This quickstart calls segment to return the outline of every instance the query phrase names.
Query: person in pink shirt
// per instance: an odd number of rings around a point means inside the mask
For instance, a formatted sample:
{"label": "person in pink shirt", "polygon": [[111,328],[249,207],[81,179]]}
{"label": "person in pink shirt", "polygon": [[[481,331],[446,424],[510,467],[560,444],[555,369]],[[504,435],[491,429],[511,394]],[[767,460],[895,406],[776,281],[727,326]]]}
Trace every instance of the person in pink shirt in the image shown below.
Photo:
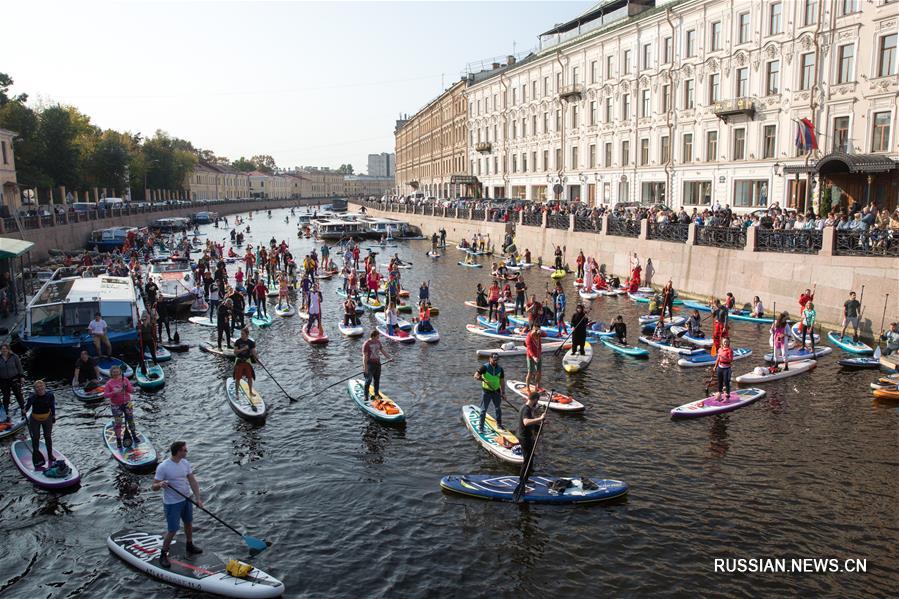
{"label": "person in pink shirt", "polygon": [[368,292],[367,298],[372,300],[372,294],[374,294],[374,299],[377,299],[380,276],[378,272],[374,269],[369,271],[367,278]]}
{"label": "person in pink shirt", "polygon": [[133,387],[130,381],[122,375],[122,369],[118,366],[113,366],[110,370],[111,378],[105,383],[103,394],[109,400],[114,421],[114,430],[118,450],[123,451],[122,430],[122,422],[123,416],[130,436],[129,446],[138,438],[134,422],[131,395]]}

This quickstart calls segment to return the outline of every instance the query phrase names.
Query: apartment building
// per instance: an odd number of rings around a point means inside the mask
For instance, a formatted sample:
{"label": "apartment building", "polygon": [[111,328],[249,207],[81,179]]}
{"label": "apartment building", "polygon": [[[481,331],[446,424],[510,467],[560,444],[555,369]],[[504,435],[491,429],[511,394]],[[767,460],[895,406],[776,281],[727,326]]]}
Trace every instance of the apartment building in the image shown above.
{"label": "apartment building", "polygon": [[0,215],[7,217],[15,213],[21,206],[19,189],[17,184],[16,171],[13,148],[13,140],[18,134],[6,129],[0,128]]}

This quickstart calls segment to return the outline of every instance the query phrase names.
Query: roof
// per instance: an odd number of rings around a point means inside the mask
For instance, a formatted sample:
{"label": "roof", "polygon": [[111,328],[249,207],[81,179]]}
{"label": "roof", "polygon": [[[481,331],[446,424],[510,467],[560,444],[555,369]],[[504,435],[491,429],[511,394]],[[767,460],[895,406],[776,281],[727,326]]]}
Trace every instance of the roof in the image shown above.
{"label": "roof", "polygon": [[34,244],[33,242],[3,237],[4,238],[0,238],[0,258],[14,258],[24,253],[29,251]]}
{"label": "roof", "polygon": [[558,24],[556,26],[540,35],[548,35],[558,33],[566,32],[576,28],[585,23],[591,21],[604,14],[627,5],[627,0],[603,0],[593,5],[587,10],[576,17],[564,23]]}
{"label": "roof", "polygon": [[879,154],[851,154],[840,152],[835,152],[822,157],[815,163],[790,165],[784,167],[784,174],[798,174],[816,172],[822,172],[877,173],[888,172],[896,168],[898,163],[887,155]]}
{"label": "roof", "polygon": [[14,131],[3,128],[0,128],[0,134],[5,134],[14,137],[18,135],[18,133]]}

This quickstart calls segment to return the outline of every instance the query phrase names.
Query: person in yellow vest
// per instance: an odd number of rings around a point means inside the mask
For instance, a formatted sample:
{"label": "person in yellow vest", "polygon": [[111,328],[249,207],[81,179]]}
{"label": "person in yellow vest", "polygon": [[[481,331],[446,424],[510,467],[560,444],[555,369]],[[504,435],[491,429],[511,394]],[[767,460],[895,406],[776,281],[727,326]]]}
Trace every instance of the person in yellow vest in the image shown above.
{"label": "person in yellow vest", "polygon": [[505,388],[504,371],[502,367],[498,365],[498,353],[492,353],[488,362],[482,365],[474,375],[474,378],[482,383],[483,396],[479,424],[479,431],[483,433],[486,414],[491,402],[494,407],[496,423],[498,428],[502,429],[502,421],[501,402],[505,397]]}

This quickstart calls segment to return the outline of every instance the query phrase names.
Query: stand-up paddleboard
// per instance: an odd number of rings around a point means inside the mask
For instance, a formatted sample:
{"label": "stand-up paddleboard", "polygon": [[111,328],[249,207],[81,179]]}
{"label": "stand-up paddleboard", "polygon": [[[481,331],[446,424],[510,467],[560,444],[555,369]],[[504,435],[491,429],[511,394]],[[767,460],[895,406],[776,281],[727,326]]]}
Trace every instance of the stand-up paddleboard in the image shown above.
{"label": "stand-up paddleboard", "polygon": [[387,332],[386,326],[378,326],[377,329],[382,336],[393,341],[401,343],[413,343],[416,338],[409,333],[398,328],[395,329],[393,335],[389,335]]}
{"label": "stand-up paddleboard", "polygon": [[464,267],[471,268],[482,268],[483,266],[482,264],[474,263],[467,263],[462,261],[458,261],[457,264]]}
{"label": "stand-up paddleboard", "polygon": [[[518,345],[513,342],[507,342],[502,345],[502,347],[490,349],[478,349],[475,354],[479,357],[489,357],[495,353],[500,356],[513,356],[526,354],[526,347],[523,345]],[[570,340],[563,345],[561,341],[542,344],[542,353],[548,353],[560,348],[569,349],[572,345]]]}
{"label": "stand-up paddleboard", "polygon": [[[639,324],[643,326],[652,324],[653,325],[657,323],[661,319],[661,315],[655,315],[645,314],[638,317]],[[665,325],[669,327],[682,325],[686,322],[686,318],[682,316],[674,317],[669,316],[665,321]]]}
{"label": "stand-up paddleboard", "polygon": [[711,306],[707,303],[704,303],[693,300],[684,300],[682,305],[686,309],[694,309],[703,312],[711,312],[712,310]]}
{"label": "stand-up paddleboard", "polygon": [[[413,327],[411,322],[403,318],[397,318],[397,322],[396,326],[401,330],[406,331],[411,331]],[[379,312],[375,314],[375,318],[378,324],[386,327],[387,323],[387,315],[383,312]]]}
{"label": "stand-up paddleboard", "polygon": [[880,363],[879,358],[869,357],[858,357],[856,358],[845,358],[838,361],[839,365],[845,368],[856,369],[874,369],[880,367]]}
{"label": "stand-up paddleboard", "polygon": [[161,345],[171,352],[178,352],[180,353],[189,351],[190,347],[189,343],[180,343],[168,342]]}
{"label": "stand-up paddleboard", "polygon": [[735,381],[740,384],[760,384],[802,374],[815,368],[818,363],[814,360],[804,360],[790,363],[788,371],[781,366],[776,370],[772,371],[769,367],[761,366],[748,373],[736,377]]}
{"label": "stand-up paddleboard", "polygon": [[257,599],[281,597],[285,591],[283,583],[261,570],[254,568],[243,579],[227,574],[226,565],[212,550],[199,555],[186,556],[176,539],[170,547],[171,568],[163,568],[158,562],[164,538],[158,534],[130,529],[123,529],[107,537],[107,546],[114,555],[129,565],[150,576],[166,583],[213,595],[238,598]]}
{"label": "stand-up paddleboard", "polygon": [[587,367],[592,359],[593,355],[593,349],[590,343],[585,343],[583,356],[579,351],[576,355],[573,352],[573,348],[568,350],[563,357],[562,361],[564,372],[571,373],[575,373],[580,371]]}
{"label": "stand-up paddleboard", "polygon": [[217,345],[211,342],[204,342],[199,345],[199,349],[204,352],[210,353],[222,357],[231,358],[235,358],[234,350],[226,347],[219,349]]}
{"label": "stand-up paddleboard", "polygon": [[885,388],[877,389],[873,391],[873,396],[877,399],[894,401],[899,400],[899,387],[893,387],[891,388]]}
{"label": "stand-up paddleboard", "polygon": [[682,355],[692,356],[704,352],[702,349],[681,347],[675,346],[668,342],[657,340],[644,336],[640,336],[639,340],[644,343],[662,350]]}
{"label": "stand-up paddleboard", "polygon": [[760,317],[754,316],[750,310],[731,310],[728,315],[729,320],[747,322],[757,324],[772,324],[775,319],[768,317]]}
{"label": "stand-up paddleboard", "polygon": [[274,310],[276,315],[280,317],[290,317],[296,315],[296,308],[291,305],[286,305],[280,308],[276,306]]}
{"label": "stand-up paddleboard", "polygon": [[617,338],[609,337],[604,337],[599,340],[604,346],[616,352],[626,355],[639,358],[648,358],[649,354],[648,350],[631,345],[620,344]]}
{"label": "stand-up paddleboard", "polygon": [[118,449],[114,429],[114,421],[110,420],[104,427],[103,436],[107,448],[115,459],[125,468],[131,470],[142,470],[154,466],[158,460],[158,455],[150,439],[143,433],[138,431],[135,440],[123,423],[121,430],[123,437],[123,449]]}
{"label": "stand-up paddleboard", "polygon": [[598,291],[594,290],[592,291],[586,292],[581,289],[578,293],[582,299],[591,300],[596,299],[600,295]]}
{"label": "stand-up paddleboard", "polygon": [[870,387],[872,390],[885,389],[894,389],[899,388],[899,374],[895,374],[879,378],[877,381],[870,383]]}
{"label": "stand-up paddleboard", "polygon": [[276,284],[275,286],[268,286],[267,289],[268,289],[267,296],[270,297],[277,297],[279,294],[279,288]]}
{"label": "stand-up paddleboard", "polygon": [[60,452],[54,448],[53,453],[53,462],[64,462],[68,467],[68,472],[62,477],[47,476],[47,470],[51,465],[47,463],[47,450],[43,439],[39,444],[39,451],[45,462],[39,468],[35,468],[32,457],[31,441],[16,440],[11,444],[10,449],[13,461],[19,470],[34,484],[44,489],[55,490],[76,486],[80,481],[80,474],[73,464]]}
{"label": "stand-up paddleboard", "polygon": [[[802,323],[796,321],[790,328],[790,332],[793,338],[798,344],[802,344]],[[816,346],[820,344],[820,336],[810,331],[806,335],[805,345],[809,346],[812,342],[812,336],[814,339],[814,343]]]}
{"label": "stand-up paddleboard", "polygon": [[[585,410],[585,406],[571,397],[557,392],[553,393],[551,398],[549,390],[532,386],[530,390],[535,390],[540,393],[539,404],[547,406],[551,409],[558,411],[569,412],[579,412]],[[523,398],[527,398],[529,391],[528,386],[525,382],[516,380],[507,380],[507,387]]]}
{"label": "stand-up paddleboard", "polygon": [[[525,491],[520,498],[522,502],[540,504],[560,504],[597,503],[611,500],[625,496],[628,491],[628,485],[622,481],[594,478],[574,477],[530,476],[525,486]],[[519,477],[507,475],[486,475],[471,474],[467,475],[449,475],[441,479],[441,488],[447,491],[481,499],[512,502],[514,493],[519,483]]]}
{"label": "stand-up paddleboard", "polygon": [[342,334],[348,337],[358,337],[364,335],[364,328],[361,324],[355,325],[344,326],[342,321],[338,323],[338,328],[341,333]]}
{"label": "stand-up paddleboard", "polygon": [[298,314],[301,319],[308,320],[309,318],[309,314],[308,309],[302,308],[298,313]]}
{"label": "stand-up paddleboard", "polygon": [[322,326],[318,323],[308,330],[306,325],[302,326],[302,336],[309,344],[323,344],[328,343],[329,339]]}
{"label": "stand-up paddleboard", "polygon": [[[667,329],[671,328],[673,326],[677,326],[682,325],[686,322],[686,318],[680,316],[665,321],[663,326]],[[658,325],[658,321],[643,323],[641,327],[642,332],[652,334],[656,329]]]}
{"label": "stand-up paddleboard", "polygon": [[254,314],[257,310],[257,306],[253,305],[254,306],[249,306],[245,309],[244,314],[249,316],[250,315]]}
{"label": "stand-up paddleboard", "polygon": [[100,357],[102,358],[97,358],[95,362],[99,373],[103,376],[109,378],[110,376],[110,371],[113,366],[118,366],[122,371],[122,376],[129,378],[133,377],[134,371],[130,366],[120,359],[112,357]]}
{"label": "stand-up paddleboard", "polygon": [[[708,351],[701,351],[703,352],[682,358],[678,359],[678,365],[682,367],[695,367],[710,366],[715,364],[717,356],[712,356]],[[733,348],[733,361],[735,361],[746,358],[752,355],[752,350],[748,348]]]}
{"label": "stand-up paddleboard", "polygon": [[733,411],[748,405],[765,396],[766,392],[762,389],[751,388],[732,391],[729,396],[719,399],[712,396],[673,408],[670,413],[671,418],[693,418],[713,415]]}
{"label": "stand-up paddleboard", "polygon": [[680,326],[671,326],[670,329],[672,333],[682,340],[687,342],[696,347],[707,348],[713,346],[713,339],[705,337],[698,337],[690,335],[687,328]]}
{"label": "stand-up paddleboard", "polygon": [[[8,414],[1,404],[0,407],[0,439],[3,439],[14,434],[27,424],[27,420],[24,415],[17,410],[15,413]],[[11,422],[4,422],[7,418],[8,416]]]}
{"label": "stand-up paddleboard", "polygon": [[439,341],[440,337],[437,329],[432,326],[431,331],[423,332],[419,330],[419,323],[416,323],[413,329],[413,336],[418,340],[425,343],[435,343]]}
{"label": "stand-up paddleboard", "polygon": [[[159,345],[156,349],[156,358],[158,362],[163,362],[172,360],[172,355],[170,351],[163,345]],[[148,360],[152,360],[152,356],[148,348],[144,353],[144,358]]]}
{"label": "stand-up paddleboard", "polygon": [[[490,307],[486,306],[479,306],[474,300],[468,300],[464,302],[465,307],[466,306],[478,309],[480,311],[488,311]],[[505,307],[509,310],[514,311],[515,307],[515,302],[505,302]],[[432,309],[432,315],[433,313],[433,307]]]}
{"label": "stand-up paddleboard", "polygon": [[207,316],[193,316],[188,318],[188,321],[192,323],[200,326],[209,327],[217,327],[217,322],[211,318]]}
{"label": "stand-up paddleboard", "polygon": [[493,455],[507,462],[518,464],[523,463],[523,455],[519,441],[511,432],[499,428],[493,416],[486,414],[483,432],[480,429],[479,424],[481,409],[473,405],[464,405],[462,409],[462,416],[466,426],[477,442]]}
{"label": "stand-up paddleboard", "polygon": [[364,380],[354,379],[347,382],[347,390],[349,395],[364,413],[377,421],[388,424],[397,424],[405,421],[405,415],[402,409],[392,400],[380,391],[380,399],[372,401],[368,394],[363,391]]}
{"label": "stand-up paddleboard", "polygon": [[[792,348],[786,351],[786,360],[789,362],[801,361],[809,359],[816,360],[833,352],[832,348],[825,346],[816,347],[814,353],[808,348]],[[768,362],[774,362],[774,352],[765,354],[764,359]],[[777,362],[783,362],[784,358],[779,351],[777,357]]]}
{"label": "stand-up paddleboard", "polygon": [[554,270],[550,276],[553,280],[560,280],[566,276],[568,272],[563,269],[558,269],[560,270]]}
{"label": "stand-up paddleboard", "polygon": [[137,384],[141,389],[150,390],[161,388],[165,383],[165,375],[164,371],[160,365],[150,362],[146,362],[146,374],[142,373],[139,364],[135,374],[135,380]]}
{"label": "stand-up paddleboard", "polygon": [[251,316],[251,323],[260,328],[270,327],[273,321],[273,317],[267,314],[264,315],[257,312]]}
{"label": "stand-up paddleboard", "polygon": [[378,299],[370,299],[366,296],[362,295],[360,300],[363,307],[368,310],[375,312],[385,309],[385,304]]}
{"label": "stand-up paddleboard", "polygon": [[479,325],[467,324],[466,329],[471,333],[493,338],[511,341],[525,341],[526,335],[522,334],[516,334],[509,331],[501,333],[493,329],[485,329],[478,326]]}
{"label": "stand-up paddleboard", "polygon": [[873,353],[873,349],[868,345],[862,342],[856,342],[848,335],[841,338],[838,333],[832,331],[828,333],[827,337],[829,341],[844,351],[859,354],[869,354]]}
{"label": "stand-up paddleboard", "polygon": [[75,397],[83,401],[96,401],[104,398],[103,392],[105,383],[108,379],[101,375],[101,379],[97,381],[97,384],[92,387],[85,389],[84,385],[76,385],[72,386],[72,391]]}
{"label": "stand-up paddleboard", "polygon": [[229,404],[235,413],[242,418],[251,421],[257,421],[265,419],[267,412],[266,404],[256,388],[250,393],[248,384],[245,379],[241,379],[240,392],[238,393],[233,377],[229,377],[225,383],[226,393]]}

